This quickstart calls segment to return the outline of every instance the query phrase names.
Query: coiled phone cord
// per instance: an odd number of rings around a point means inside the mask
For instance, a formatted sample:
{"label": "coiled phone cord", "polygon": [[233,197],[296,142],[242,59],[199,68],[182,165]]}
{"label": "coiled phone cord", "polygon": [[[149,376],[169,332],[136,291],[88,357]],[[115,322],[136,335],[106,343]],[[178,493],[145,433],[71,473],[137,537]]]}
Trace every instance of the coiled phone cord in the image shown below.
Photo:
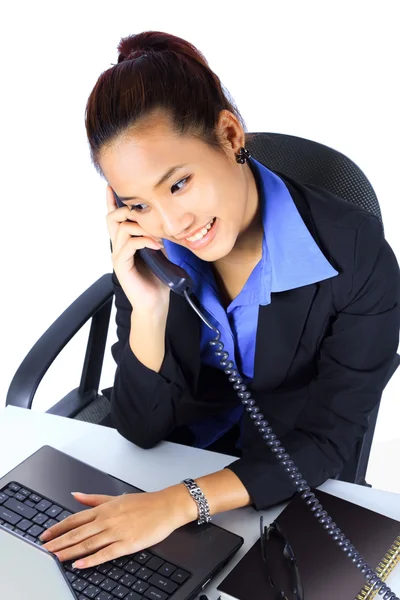
{"label": "coiled phone cord", "polygon": [[284,469],[296,487],[301,496],[323,527],[336,543],[346,554],[365,577],[371,587],[371,591],[379,589],[378,594],[383,596],[383,600],[400,600],[383,581],[378,577],[376,573],[366,562],[332,519],[323,508],[308,484],[280,442],[254,400],[251,397],[251,393],[246,390],[247,386],[242,383],[242,379],[229,358],[229,353],[224,350],[224,343],[220,340],[221,332],[209,322],[194,303],[185,290],[183,294],[188,302],[205,324],[216,333],[216,337],[208,343],[213,348],[216,355],[220,360],[220,364],[231,382],[247,412],[273,454]]}

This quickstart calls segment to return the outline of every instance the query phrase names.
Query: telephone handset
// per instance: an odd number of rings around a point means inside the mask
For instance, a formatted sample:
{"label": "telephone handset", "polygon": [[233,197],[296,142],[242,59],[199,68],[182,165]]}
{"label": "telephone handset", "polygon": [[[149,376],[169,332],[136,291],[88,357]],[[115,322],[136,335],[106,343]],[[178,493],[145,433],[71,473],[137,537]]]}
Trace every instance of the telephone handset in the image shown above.
{"label": "telephone handset", "polygon": [[[161,251],[146,248],[137,251],[147,265],[160,280],[170,287],[172,291],[184,296],[193,309],[207,326],[215,332],[216,337],[208,342],[219,359],[221,366],[231,382],[254,425],[300,494],[321,525],[336,543],[347,555],[364,576],[370,586],[382,596],[382,600],[400,600],[365,561],[323,508],[308,484],[280,442],[249,392],[240,375],[224,349],[220,331],[209,322],[194,302],[195,298],[189,295],[194,286],[193,280],[182,268],[170,262]],[[113,190],[118,207],[125,206]],[[303,589],[298,589],[297,594],[299,599],[303,600]]]}
{"label": "telephone handset", "polygon": [[[145,248],[136,251],[139,255],[154,274],[164,283],[170,287],[172,291],[181,295],[192,290],[194,286],[192,278],[180,267],[169,261],[161,251],[150,248]],[[119,207],[123,207],[124,205],[113,189],[114,196]]]}

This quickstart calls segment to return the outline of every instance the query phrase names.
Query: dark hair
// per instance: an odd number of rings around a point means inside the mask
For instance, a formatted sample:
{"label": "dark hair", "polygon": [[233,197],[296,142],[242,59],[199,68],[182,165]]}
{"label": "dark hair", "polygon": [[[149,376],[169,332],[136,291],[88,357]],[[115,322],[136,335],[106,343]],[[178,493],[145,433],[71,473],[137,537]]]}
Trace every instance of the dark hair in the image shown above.
{"label": "dark hair", "polygon": [[[161,109],[171,118],[171,126],[176,133],[196,136],[217,151],[224,151],[215,131],[215,127],[221,110],[226,109],[233,112],[246,132],[246,125],[235,104],[215,73],[211,70],[203,54],[190,43],[179,37],[159,31],[146,31],[141,33],[122,38],[118,46],[118,62],[100,75],[87,101],[85,119],[85,123],[92,161],[99,174],[103,176],[99,163],[100,152],[115,141],[118,137],[126,135],[132,127],[140,125],[143,119],[154,110]],[[252,134],[246,134],[246,140],[250,138]]]}

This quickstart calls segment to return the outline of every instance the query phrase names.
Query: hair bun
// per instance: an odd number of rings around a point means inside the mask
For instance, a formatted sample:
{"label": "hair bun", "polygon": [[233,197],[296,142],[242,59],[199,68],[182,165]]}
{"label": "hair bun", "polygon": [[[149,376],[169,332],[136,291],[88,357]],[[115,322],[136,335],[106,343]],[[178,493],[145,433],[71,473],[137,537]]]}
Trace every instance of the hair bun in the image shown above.
{"label": "hair bun", "polygon": [[124,38],[121,38],[117,48],[119,53],[118,62],[131,59],[136,52],[139,57],[140,53],[159,51],[159,52],[171,49],[171,45],[170,40],[172,36],[163,32],[155,31],[147,31],[137,34],[133,34]]}

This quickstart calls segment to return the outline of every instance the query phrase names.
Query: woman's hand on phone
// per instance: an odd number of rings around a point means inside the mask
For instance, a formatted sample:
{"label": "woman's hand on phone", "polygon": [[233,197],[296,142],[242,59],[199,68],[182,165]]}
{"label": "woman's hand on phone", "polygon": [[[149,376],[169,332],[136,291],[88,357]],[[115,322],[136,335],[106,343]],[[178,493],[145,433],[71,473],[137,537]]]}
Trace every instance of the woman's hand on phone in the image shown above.
{"label": "woman's hand on phone", "polygon": [[107,185],[106,192],[108,213],[107,218],[107,226],[112,245],[112,258],[113,268],[120,284],[132,306],[133,310],[140,314],[154,313],[154,311],[168,312],[170,288],[159,280],[142,261],[135,261],[135,251],[145,248],[160,250],[163,246],[154,238],[148,235],[133,219],[133,215],[127,206],[121,207],[117,206],[111,186]]}

